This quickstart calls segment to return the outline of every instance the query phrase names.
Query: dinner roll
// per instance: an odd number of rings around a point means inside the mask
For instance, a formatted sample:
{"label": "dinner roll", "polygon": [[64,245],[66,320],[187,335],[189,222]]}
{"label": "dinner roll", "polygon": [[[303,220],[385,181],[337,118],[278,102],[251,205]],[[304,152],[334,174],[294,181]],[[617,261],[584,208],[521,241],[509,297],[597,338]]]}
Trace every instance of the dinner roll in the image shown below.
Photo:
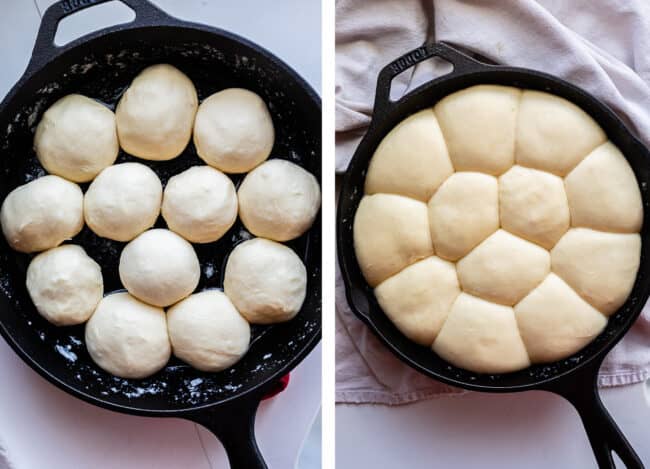
{"label": "dinner roll", "polygon": [[288,247],[276,242],[260,238],[256,238],[244,242],[236,246],[229,256],[226,265],[224,277],[224,290],[237,309],[251,324],[267,324],[288,321],[298,313],[305,299],[307,280],[306,268],[295,252]]}
{"label": "dinner roll", "polygon": [[83,194],[79,186],[58,176],[52,175],[47,175],[20,186],[10,192],[3,202],[0,211],[0,220],[4,236],[11,247],[15,250],[28,253],[41,251],[55,247],[78,234],[83,227]]}
{"label": "dinner roll", "polygon": [[301,235],[309,229],[313,223],[320,206],[320,187],[315,177],[299,166],[286,160],[274,159],[261,164],[247,175],[238,189],[239,207],[239,214],[246,228],[254,235],[278,241],[288,241]]}
{"label": "dinner roll", "polygon": [[36,129],[34,140],[34,149],[41,165],[49,172],[75,182],[86,182],[92,180],[101,170],[114,163],[117,157],[119,149],[114,112],[94,100],[78,94],[70,94],[56,101],[44,114]]}
{"label": "dinner roll", "polygon": [[73,325],[85,322],[92,314],[103,295],[103,279],[100,266],[88,256],[82,247],[75,245],[67,244],[46,251],[36,256],[30,263],[27,270],[26,285],[30,296],[38,312],[50,322],[56,325]]}
{"label": "dinner roll", "polygon": [[165,188],[162,206],[162,215],[170,229],[191,242],[200,243],[206,243],[215,241],[221,238],[236,221],[238,209],[237,195],[234,185],[230,179],[220,171],[208,166],[194,166],[170,178]]}
{"label": "dinner roll", "polygon": [[266,105],[260,96],[248,90],[239,88],[230,88],[218,92],[205,99],[199,107],[194,126],[194,143],[198,154],[207,164],[227,173],[243,173],[249,171],[267,159],[271,152],[275,136],[272,118]]}
{"label": "dinner roll", "polygon": [[155,224],[160,210],[162,195],[162,185],[155,172],[143,164],[134,162],[128,162],[109,167],[102,171],[91,184],[86,192],[84,199],[84,214],[86,222],[93,231],[100,236],[122,242],[129,241]]}
{"label": "dinner roll", "polygon": [[169,64],[158,64],[146,68],[136,77],[120,99],[116,109],[116,119],[119,142],[123,149],[130,154],[148,160],[168,160],[176,157],[183,151],[189,142],[198,105],[197,93],[191,80],[179,70]]}
{"label": "dinner roll", "polygon": [[95,363],[100,367],[113,375],[123,378],[145,378],[157,372],[165,366],[171,356],[171,349],[164,310],[141,302],[127,293],[116,293],[104,297],[87,323],[85,330],[85,341],[88,352]]}
{"label": "dinner roll", "polygon": [[142,301],[153,305],[162,307],[170,305],[184,298],[193,292],[197,285],[200,277],[200,265],[196,254],[191,244],[176,234],[166,229],[152,229],[141,234],[128,244],[124,248],[120,257],[119,268],[120,279],[127,290],[134,296]]}
{"label": "dinner roll", "polygon": [[216,290],[209,290],[191,295],[170,308],[167,313],[168,327],[173,353],[177,357],[199,370],[209,372],[217,372],[229,367],[238,361],[248,350],[250,339],[250,327],[248,323],[239,313],[225,294]]}

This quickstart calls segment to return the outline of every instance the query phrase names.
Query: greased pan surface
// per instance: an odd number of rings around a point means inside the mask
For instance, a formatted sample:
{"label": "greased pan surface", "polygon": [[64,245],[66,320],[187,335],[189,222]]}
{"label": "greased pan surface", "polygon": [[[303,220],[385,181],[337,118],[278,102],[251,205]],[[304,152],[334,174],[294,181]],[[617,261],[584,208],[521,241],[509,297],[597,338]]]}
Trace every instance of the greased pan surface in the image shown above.
{"label": "greased pan surface", "polygon": [[[356,151],[343,180],[337,214],[337,242],[338,258],[346,290],[347,299],[354,313],[369,326],[388,348],[402,360],[420,372],[451,385],[477,391],[508,392],[536,389],[547,389],[568,397],[576,407],[585,406],[584,412],[602,408],[595,389],[596,375],[604,356],[626,333],[640,313],[650,293],[650,237],[650,197],[648,190],[650,179],[650,153],[609,108],[588,93],[556,77],[530,70],[484,64],[443,43],[435,43],[411,51],[385,67],[379,75],[372,123]],[[514,373],[495,375],[477,374],[456,367],[438,357],[429,348],[417,345],[402,335],[382,311],[362,275],[354,252],[353,235],[353,221],[357,206],[364,192],[364,183],[367,166],[381,140],[392,128],[409,115],[432,105],[449,94],[476,84],[498,84],[544,91],[561,96],[578,105],[594,118],[607,134],[608,138],[621,149],[634,171],[640,187],[644,210],[644,224],[641,232],[642,242],[641,263],[633,289],[625,304],[610,317],[607,327],[592,343],[576,354],[555,363],[535,366]],[[395,76],[419,62],[435,55],[452,63],[454,70],[449,74],[426,83],[395,102],[389,100],[390,84]]]}

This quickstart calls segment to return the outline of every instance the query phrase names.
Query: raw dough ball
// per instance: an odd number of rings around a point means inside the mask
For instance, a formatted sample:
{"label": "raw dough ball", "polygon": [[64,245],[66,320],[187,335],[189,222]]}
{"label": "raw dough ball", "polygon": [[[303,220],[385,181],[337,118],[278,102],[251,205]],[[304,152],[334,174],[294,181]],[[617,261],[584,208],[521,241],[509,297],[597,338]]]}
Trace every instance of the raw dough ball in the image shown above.
{"label": "raw dough ball", "polygon": [[260,96],[248,90],[237,88],[229,88],[216,93],[205,99],[199,107],[194,128],[194,142],[199,156],[208,164],[227,173],[243,173],[251,170],[268,158],[273,147],[275,135],[271,116],[265,103]]}
{"label": "raw dough ball", "polygon": [[238,189],[239,205],[239,214],[248,231],[258,236],[278,241],[287,241],[298,237],[308,230],[312,225],[320,206],[320,189],[316,178],[304,169],[288,161],[277,159],[273,159],[262,164],[247,175]]}
{"label": "raw dough ball", "polygon": [[149,160],[167,160],[175,158],[183,151],[189,142],[198,105],[198,97],[194,86],[188,77],[171,65],[159,64],[145,68],[133,81],[120,100],[116,110],[116,119],[119,142],[123,149],[132,155]]}
{"label": "raw dough ball", "polygon": [[439,125],[432,109],[426,109],[407,118],[386,135],[375,152],[370,162],[365,181],[365,194],[386,193],[393,193],[410,197],[427,202],[442,182],[454,172]]}
{"label": "raw dough ball", "polygon": [[58,176],[48,175],[37,179],[16,188],[6,197],[0,210],[0,219],[3,233],[9,244],[15,250],[28,253],[42,251],[59,245],[65,240],[73,237],[79,233],[83,227],[83,194],[79,186]]}
{"label": "raw dough ball", "polygon": [[625,301],[629,295],[635,281],[640,261],[641,239],[638,234],[628,234],[608,233],[582,228],[572,228],[564,235],[551,252],[552,270],[574,289],[583,298],[602,313],[608,316],[615,312]]}
{"label": "raw dough ball", "polygon": [[231,180],[221,172],[209,166],[195,166],[170,178],[165,188],[162,206],[162,215],[170,229],[192,242],[199,243],[206,243],[218,240],[229,230],[236,220],[238,209],[237,193]]}
{"label": "raw dough ball", "polygon": [[127,293],[115,293],[102,299],[86,325],[85,340],[88,351],[94,362],[104,370],[116,376],[124,378],[144,378],[155,373],[164,367],[170,358],[171,352],[166,319],[164,310],[141,302]]}
{"label": "raw dough ball", "polygon": [[115,116],[111,110],[91,99],[77,94],[70,94],[56,101],[44,114],[36,129],[34,141],[34,147],[39,161],[48,172],[76,182],[86,182],[91,180],[103,169],[113,164],[118,155],[119,147],[116,129]]}
{"label": "raw dough ball", "polygon": [[503,230],[499,230],[488,238],[457,263],[458,277],[463,290],[471,294],[488,300],[507,305],[513,305],[519,301],[543,280],[550,271],[550,257],[548,251],[530,242],[513,235]]}
{"label": "raw dough ball", "polygon": [[375,294],[382,309],[401,332],[409,338],[420,345],[431,346],[444,322],[454,302],[460,293],[459,285],[454,264],[433,256],[418,262],[407,267],[400,272],[381,283],[375,290]]}
{"label": "raw dough ball", "polygon": [[515,132],[518,104],[521,94],[520,89],[495,85],[478,85],[450,94],[433,107],[446,141],[452,163],[456,171],[479,171],[494,175],[499,175],[511,167],[514,161]]}
{"label": "raw dough ball", "polygon": [[441,357],[456,366],[479,373],[504,373],[513,372],[528,367],[530,363],[525,347],[518,330],[513,309],[511,307],[495,304],[467,294],[461,293],[453,305],[446,321],[433,345],[433,350]]}
{"label": "raw dough ball", "polygon": [[599,147],[586,157],[566,178],[565,183],[571,211],[571,225],[581,227],[586,227],[599,230],[634,233],[640,231],[643,220],[643,210],[641,196],[638,184],[633,171],[628,162],[618,149],[610,141]]}
{"label": "raw dough ball", "polygon": [[50,322],[58,326],[80,324],[86,321],[92,314],[103,295],[103,279],[100,266],[88,256],[82,247],[75,245],[64,245],[49,250],[38,255],[31,261],[27,270],[26,286],[30,296],[39,313]]}
{"label": "raw dough ball", "polygon": [[551,172],[563,177],[567,174],[585,157],[599,145],[605,142],[607,136],[592,118],[576,105],[561,97],[538,91],[524,90],[519,108],[516,143],[516,162],[521,165]]}
{"label": "raw dough ball", "polygon": [[177,302],[192,293],[197,286],[200,276],[200,265],[196,254],[192,246],[184,239],[171,231],[163,229],[152,229],[141,234],[128,244],[124,248],[120,257],[119,270],[120,279],[127,290],[135,297],[147,303],[157,306],[167,306]]}
{"label": "raw dough ball", "polygon": [[239,311],[252,324],[267,324],[288,321],[298,313],[305,299],[307,279],[305,266],[293,250],[281,244],[265,239],[257,238],[238,244],[228,257],[224,278],[224,291]]}
{"label": "raw dough ball", "polygon": [[461,172],[454,174],[446,180],[431,199],[428,205],[428,215],[432,239],[436,252],[440,257],[453,261],[458,260],[499,228],[498,182],[495,177],[481,173],[467,172]]}
{"label": "raw dough ball", "polygon": [[162,185],[155,172],[143,164],[132,162],[111,166],[102,171],[91,184],[86,192],[84,200],[84,214],[86,222],[93,231],[100,236],[122,242],[129,241],[155,224],[160,210],[162,195]]}
{"label": "raw dough ball", "polygon": [[536,363],[546,363],[560,360],[575,353],[589,343],[603,330],[607,323],[607,319],[599,312],[586,302],[558,276],[551,272],[543,282],[514,307],[516,319],[531,362]]}
{"label": "raw dough ball", "polygon": [[229,367],[238,361],[247,352],[250,340],[250,327],[248,323],[239,313],[225,294],[216,290],[210,290],[191,295],[169,309],[167,315],[168,329],[174,355],[199,370],[209,372],[217,372]]}
{"label": "raw dough ball", "polygon": [[563,180],[557,176],[549,173],[519,166],[515,166],[499,178],[499,201],[501,225],[504,229],[542,246],[550,250],[569,228],[570,222],[570,214]]}
{"label": "raw dough ball", "polygon": [[354,227],[354,249],[363,275],[370,286],[375,287],[380,283],[409,265],[434,253],[430,232],[426,204],[403,196],[386,194],[376,194],[363,197],[355,214]]}

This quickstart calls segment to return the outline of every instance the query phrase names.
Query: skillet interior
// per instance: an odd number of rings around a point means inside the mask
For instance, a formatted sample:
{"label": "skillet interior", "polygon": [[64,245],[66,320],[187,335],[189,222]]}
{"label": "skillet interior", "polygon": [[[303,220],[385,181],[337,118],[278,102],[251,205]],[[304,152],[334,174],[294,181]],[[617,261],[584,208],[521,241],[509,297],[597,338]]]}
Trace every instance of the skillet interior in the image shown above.
{"label": "skillet interior", "polygon": [[[650,153],[631,133],[612,111],[593,97],[578,88],[552,76],[530,70],[490,66],[476,62],[474,66],[464,63],[462,71],[432,81],[418,88],[397,102],[376,105],[372,124],[357,150],[345,175],[339,201],[337,220],[338,255],[349,303],[355,314],[369,325],[379,337],[400,359],[421,372],[449,384],[479,391],[508,392],[534,388],[567,374],[606,354],[626,332],[640,313],[650,293],[650,195],[648,191],[650,180]],[[515,373],[492,375],[474,373],[454,366],[440,358],[427,347],[419,346],[402,335],[382,311],[377,302],[372,291],[363,278],[354,251],[352,230],[355,211],[363,194],[366,169],[375,150],[382,139],[392,128],[409,115],[433,105],[446,95],[476,84],[499,84],[544,91],[561,96],[575,103],[592,116],[606,132],[609,139],[619,147],[634,170],[641,192],[644,209],[644,223],[641,233],[642,241],[641,264],[632,292],[623,306],[610,317],[607,327],[593,342],[577,353],[563,360],[545,365],[536,365]]]}
{"label": "skillet interior", "polygon": [[[304,167],[320,180],[321,117],[319,100],[308,85],[266,51],[233,35],[207,27],[186,24],[182,26],[163,26],[128,29],[99,35],[64,53],[23,81],[12,91],[0,110],[0,201],[15,187],[43,174],[32,148],[33,132],[42,114],[56,99],[73,92],[84,94],[114,107],[124,89],[141,69],[151,64],[163,62],[172,64],[188,75],[195,84],[200,100],[225,87],[245,87],[261,95],[269,106],[277,133],[272,156],[287,159]],[[218,403],[239,396],[285,373],[297,364],[319,340],[321,309],[321,224],[319,215],[310,232],[289,244],[304,261],[309,274],[307,296],[301,311],[293,321],[272,326],[254,326],[250,351],[238,364],[220,373],[202,373],[174,359],[163,370],[149,379],[135,380],[116,378],[97,367],[87,354],[83,339],[83,326],[53,327],[37,314],[24,285],[27,265],[33,256],[13,252],[2,237],[0,241],[0,331],[27,363],[65,390],[101,406],[138,413],[160,414]],[[221,240],[205,245],[194,245],[200,260],[202,272],[198,289],[221,287],[226,257],[237,243],[252,237],[238,221]],[[106,293],[122,288],[117,273],[119,254],[124,244],[97,237],[86,227],[72,242],[80,244],[102,266]],[[181,156],[169,162],[150,162],[138,160],[154,169],[164,183],[173,175],[193,165],[202,164],[191,143]],[[117,162],[135,160],[121,151]],[[156,226],[165,227],[160,216]],[[237,185],[242,177],[233,176]]]}

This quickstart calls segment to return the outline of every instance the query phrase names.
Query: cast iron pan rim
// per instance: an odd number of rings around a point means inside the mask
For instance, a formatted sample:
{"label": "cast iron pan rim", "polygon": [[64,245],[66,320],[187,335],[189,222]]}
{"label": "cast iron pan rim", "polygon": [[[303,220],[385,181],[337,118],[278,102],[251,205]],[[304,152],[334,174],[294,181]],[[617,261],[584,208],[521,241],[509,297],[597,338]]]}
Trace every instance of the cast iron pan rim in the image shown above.
{"label": "cast iron pan rim", "polygon": [[[337,255],[345,287],[346,301],[355,315],[366,324],[387,348],[403,362],[421,373],[447,384],[469,390],[496,393],[517,392],[544,388],[552,383],[559,382],[568,376],[596,361],[600,361],[626,334],[640,314],[642,307],[635,313],[628,315],[615,334],[607,340],[601,348],[586,356],[578,364],[550,377],[521,384],[508,385],[498,384],[493,385],[479,384],[453,378],[439,373],[410,359],[400,348],[391,342],[369,316],[358,309],[352,297],[353,285],[350,275],[348,262],[360,270],[357,259],[346,259],[342,249],[337,249]],[[362,157],[358,153],[368,139],[376,139],[381,136],[376,135],[381,124],[403,108],[408,106],[407,116],[418,110],[412,103],[417,100],[419,95],[434,87],[463,78],[482,78],[493,84],[504,79],[491,80],[496,72],[501,75],[505,73],[524,80],[531,76],[548,81],[590,102],[625,132],[650,162],[650,152],[615,113],[605,104],[580,88],[564,80],[546,73],[524,68],[485,64],[469,58],[481,69],[449,73],[421,85],[400,98],[387,104],[388,110],[373,117],[366,133],[357,148],[350,164]],[[337,244],[342,247],[346,242],[343,227],[347,225],[343,220],[344,190],[351,185],[353,177],[351,171],[346,171],[343,179],[342,190],[337,209]],[[459,86],[459,90],[473,85]],[[432,107],[436,102],[432,102],[425,107]],[[362,292],[366,297],[371,293]],[[645,290],[649,288],[647,279]],[[369,152],[364,148],[364,155]],[[447,362],[436,355],[442,362]],[[495,374],[505,376],[509,374]]]}
{"label": "cast iron pan rim", "polygon": [[[207,25],[183,21],[169,16],[160,24],[134,26],[133,22],[118,25],[85,35],[57,49],[57,54],[35,67],[30,63],[25,71],[0,104],[0,116],[3,115],[25,83],[34,76],[43,72],[52,62],[63,59],[76,48],[96,39],[111,36],[118,38],[122,31],[135,31],[151,29],[174,29],[185,30],[189,29],[224,37],[258,53],[293,79],[301,90],[304,91],[319,111],[322,109],[321,101],[317,93],[296,71],[271,52],[251,41],[233,33]],[[89,403],[107,409],[125,413],[146,416],[180,416],[188,412],[193,412],[221,406],[237,400],[243,400],[248,396],[255,395],[260,396],[270,388],[270,384],[296,367],[315,347],[320,340],[322,326],[320,321],[313,330],[312,335],[300,351],[293,354],[278,370],[246,390],[224,399],[211,403],[166,410],[162,409],[152,410],[144,408],[117,404],[88,394],[64,382],[32,359],[13,338],[11,332],[7,330],[4,323],[0,321],[0,333],[18,356],[42,377],[62,390]]]}

